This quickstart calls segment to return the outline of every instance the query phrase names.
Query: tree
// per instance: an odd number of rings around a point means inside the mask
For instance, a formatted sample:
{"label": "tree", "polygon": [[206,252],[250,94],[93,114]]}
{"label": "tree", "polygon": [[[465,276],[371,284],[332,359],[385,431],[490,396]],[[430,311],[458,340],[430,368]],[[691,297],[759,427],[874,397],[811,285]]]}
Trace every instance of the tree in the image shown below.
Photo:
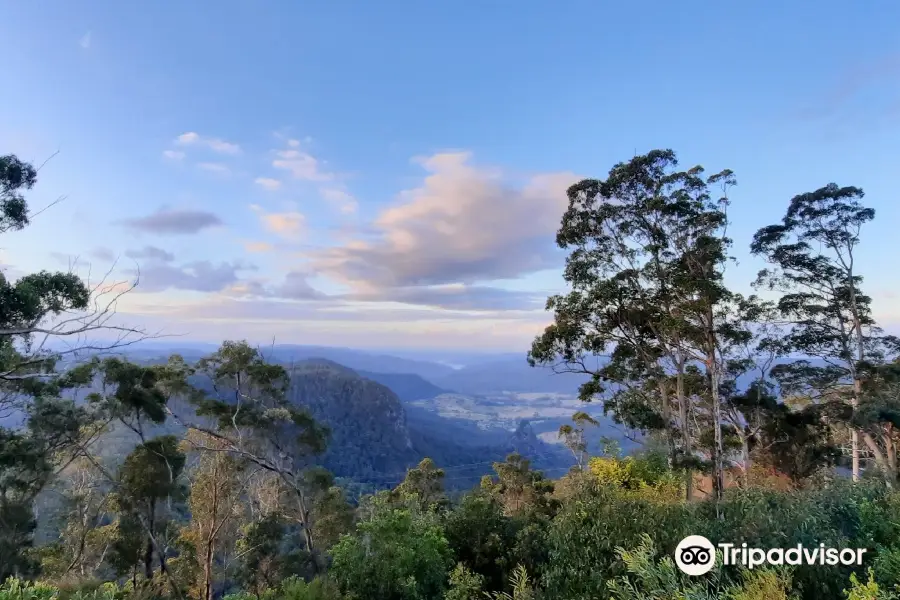
{"label": "tree", "polygon": [[572,420],[575,426],[566,424],[561,425],[558,431],[558,438],[563,439],[566,446],[572,453],[575,459],[578,469],[584,469],[588,458],[587,447],[588,445],[585,436],[585,427],[589,425],[597,426],[598,422],[588,414],[582,411],[578,411],[572,416]]}
{"label": "tree", "polygon": [[394,491],[400,496],[411,495],[417,497],[423,510],[431,507],[444,505],[447,501],[443,487],[444,471],[436,467],[433,461],[429,458],[425,458],[414,468],[408,470],[404,479]]}
{"label": "tree", "polygon": [[530,460],[517,453],[513,453],[508,456],[504,462],[495,462],[493,467],[497,475],[496,481],[489,476],[485,476],[482,481],[482,489],[498,498],[506,513],[511,516],[519,516],[532,512],[549,513],[552,509],[552,502],[553,482],[546,479],[540,471],[532,470]]}
{"label": "tree", "polygon": [[186,458],[179,448],[177,438],[168,435],[157,437],[139,445],[127,456],[119,472],[119,485],[117,500],[121,510],[134,516],[145,530],[146,541],[143,557],[144,575],[149,580],[153,578],[155,552],[161,574],[167,573],[166,554],[159,541],[159,534],[163,529],[166,516],[164,502],[179,492],[179,479],[185,464]]}
{"label": "tree", "polygon": [[[234,545],[234,540],[243,510],[241,504],[242,495],[246,488],[245,463],[224,452],[208,452],[200,454],[198,464],[190,477],[190,495],[189,499],[190,521],[181,533],[181,538],[192,547],[200,567],[199,577],[194,586],[194,595],[202,600],[212,600],[214,595],[215,566],[222,562],[222,555]],[[202,443],[208,447],[225,446],[213,440],[203,439]],[[194,432],[189,432],[189,436],[203,436]],[[188,442],[184,447],[191,447]]]}
{"label": "tree", "polygon": [[[42,271],[12,279],[0,272],[0,416],[24,424],[18,429],[0,428],[0,580],[10,575],[23,574],[32,567],[23,552],[30,546],[34,525],[32,506],[34,499],[53,477],[78,457],[76,450],[96,437],[101,429],[91,426],[93,417],[90,410],[61,397],[62,393],[85,384],[85,371],[77,368],[61,375],[57,366],[64,360],[72,367],[83,352],[108,350],[145,338],[145,332],[113,323],[116,301],[136,285],[122,282],[108,283],[105,278],[92,288],[74,274]],[[37,213],[31,211],[23,194],[37,183],[38,169],[13,155],[0,156],[0,235],[23,230]],[[116,334],[111,342],[91,340],[86,337],[104,332]]]}
{"label": "tree", "polygon": [[358,523],[355,534],[344,536],[332,551],[333,560],[331,572],[344,590],[359,597],[374,600],[427,600],[441,597],[444,590],[447,572],[453,563],[451,552],[436,514],[432,511],[421,512],[415,505],[397,509],[386,496],[375,498],[371,517]]}
{"label": "tree", "polygon": [[[188,368],[180,357],[173,357],[168,367],[170,389],[187,395],[196,408],[197,419],[189,420],[167,408],[169,414],[186,427],[209,436],[218,445],[213,448],[201,442],[193,443],[192,449],[202,452],[226,452],[270,474],[282,489],[282,515],[300,527],[313,570],[318,570],[320,558],[314,536],[312,515],[315,478],[309,478],[307,472],[314,458],[324,451],[328,430],[320,425],[304,410],[287,402],[286,393],[290,385],[289,375],[282,366],[268,363],[259,352],[244,342],[225,341],[217,352],[200,360],[194,368]],[[189,375],[199,382],[195,385],[186,385]]]}
{"label": "tree", "polygon": [[873,452],[876,458],[876,465],[890,486],[896,486],[898,477],[898,452],[900,452],[900,395],[900,358],[895,358],[892,362],[881,365],[868,367],[865,372],[858,409],[853,418],[853,425],[861,431],[870,446],[874,446]]}
{"label": "tree", "polygon": [[115,535],[115,525],[109,524],[113,511],[113,504],[110,492],[110,486],[90,461],[80,457],[61,474],[50,488],[61,496],[62,502],[59,513],[62,523],[58,541],[52,544],[42,552],[41,568],[43,576],[51,576],[58,581],[86,581],[97,576],[105,562]]}
{"label": "tree", "polygon": [[[692,431],[696,408],[686,386],[692,359],[702,362],[711,381],[705,393],[710,422],[719,422],[718,306],[727,294],[722,283],[722,267],[729,241],[722,233],[726,225],[726,198],[712,199],[709,187],[734,185],[733,175],[727,170],[703,179],[700,166],[680,172],[674,151],[656,150],[613,167],[605,181],[586,179],[568,188],[569,205],[556,238],[560,248],[569,249],[564,276],[572,291],[548,298],[547,309],[554,311],[554,322],[534,342],[528,360],[533,364],[552,364],[560,371],[591,374],[591,380],[580,388],[581,400],[604,397],[604,409],[618,421],[645,432],[659,432],[666,439],[671,464],[686,469],[686,494],[692,496],[692,470],[698,467],[694,444],[699,432]],[[721,474],[721,438],[717,433],[713,451],[714,470]],[[588,364],[588,358],[609,352],[608,361],[601,365]]]}
{"label": "tree", "polygon": [[27,410],[24,426],[17,430],[0,427],[0,579],[13,575],[23,575],[33,570],[34,566],[23,551],[30,547],[35,526],[32,507],[35,499],[52,478],[76,458],[73,449],[87,437],[85,431],[90,429],[91,420],[88,412],[69,401],[59,400],[58,394],[72,379],[60,378],[52,384],[42,385]]}
{"label": "tree", "polygon": [[245,590],[259,598],[268,590],[274,587],[289,574],[283,550],[286,529],[284,521],[277,513],[271,512],[254,521],[241,527],[241,534],[236,544],[236,560],[235,579]]}
{"label": "tree", "polygon": [[518,524],[504,513],[504,508],[498,499],[489,494],[476,490],[465,495],[454,509],[448,514],[445,526],[445,533],[455,557],[476,574],[483,577],[486,589],[502,589],[512,564]]}
{"label": "tree", "polygon": [[[763,256],[774,268],[760,271],[756,284],[760,287],[780,292],[778,308],[783,318],[790,323],[790,331],[779,341],[783,353],[803,357],[773,369],[773,374],[787,393],[810,395],[814,400],[849,402],[853,414],[859,409],[867,366],[880,364],[889,354],[896,354],[900,346],[896,338],[882,335],[871,313],[871,299],[861,291],[862,277],[857,271],[855,255],[863,226],[874,218],[876,211],[861,204],[864,193],[860,188],[830,184],[815,191],[795,196],[791,201],[781,223],[764,227],[755,233],[751,247],[752,254]],[[859,428],[850,417],[852,477],[857,480],[860,474]],[[864,443],[879,465],[886,465],[888,460],[871,433],[867,431],[863,433]],[[819,359],[819,365],[809,359]]]}
{"label": "tree", "polygon": [[[118,324],[113,320],[117,300],[135,288],[138,282],[108,282],[106,276],[92,288],[73,273],[53,273],[42,271],[22,276],[13,283],[0,272],[0,382],[13,387],[24,379],[50,377],[55,375],[54,367],[61,358],[75,358],[88,352],[107,351],[147,338],[143,330]],[[35,213],[31,212],[22,192],[32,189],[37,181],[37,169],[13,155],[0,156],[0,234],[19,231],[28,226]],[[115,333],[115,338],[108,342],[88,338],[92,333]],[[50,348],[53,343],[66,338],[72,339],[64,348]],[[3,390],[4,400],[10,401],[10,389],[6,386]],[[0,401],[0,410],[5,408]]]}

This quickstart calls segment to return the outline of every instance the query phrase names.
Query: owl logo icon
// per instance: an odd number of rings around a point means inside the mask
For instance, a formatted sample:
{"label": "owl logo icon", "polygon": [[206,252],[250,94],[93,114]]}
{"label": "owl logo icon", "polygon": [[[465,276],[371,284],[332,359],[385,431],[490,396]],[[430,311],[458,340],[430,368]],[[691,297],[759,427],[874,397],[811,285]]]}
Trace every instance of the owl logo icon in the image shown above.
{"label": "owl logo icon", "polygon": [[710,571],[715,565],[715,547],[708,539],[702,536],[692,535],[683,539],[675,549],[675,562],[679,569],[686,574],[692,576],[702,575]]}

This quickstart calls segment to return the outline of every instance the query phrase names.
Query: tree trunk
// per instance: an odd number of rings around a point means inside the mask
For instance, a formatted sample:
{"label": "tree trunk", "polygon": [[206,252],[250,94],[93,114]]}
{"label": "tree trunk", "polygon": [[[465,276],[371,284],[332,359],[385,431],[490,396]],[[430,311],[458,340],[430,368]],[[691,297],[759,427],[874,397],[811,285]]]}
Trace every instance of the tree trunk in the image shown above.
{"label": "tree trunk", "polygon": [[[860,460],[859,433],[857,429],[851,426],[850,430],[851,450],[851,463],[852,481],[857,482],[860,478]],[[859,404],[859,399],[861,395],[861,381],[856,375],[854,378],[854,393],[851,402],[851,406],[855,414]]]}
{"label": "tree trunk", "polygon": [[712,410],[712,424],[714,435],[713,464],[713,486],[718,516],[723,519],[724,515],[719,514],[719,505],[723,498],[725,485],[724,476],[724,467],[721,406],[719,384],[719,369],[717,353],[717,345],[713,307],[711,305],[706,309],[707,329],[706,333],[707,341],[707,369],[711,394]]}
{"label": "tree trunk", "polygon": [[154,550],[153,537],[155,533],[155,511],[156,505],[154,500],[150,500],[148,503],[149,506],[147,526],[148,539],[144,555],[144,564],[145,576],[148,581],[153,578],[153,556]]}
{"label": "tree trunk", "polygon": [[[850,304],[853,317],[853,326],[857,339],[857,357],[859,362],[865,361],[865,342],[856,294],[856,290],[853,279],[853,264],[851,251],[851,259],[847,274],[847,282],[850,293]],[[859,481],[860,474],[859,432],[854,428],[851,432],[851,443],[852,477],[853,481]],[[853,365],[852,371],[854,382],[854,393],[851,403],[854,413],[858,409],[862,394],[862,381],[858,373],[857,366]]]}
{"label": "tree trunk", "polygon": [[212,584],[213,576],[212,570],[213,566],[213,544],[211,540],[208,540],[206,545],[203,568],[203,600],[213,600],[213,588]]}
{"label": "tree trunk", "polygon": [[751,467],[751,463],[748,436],[744,433],[740,435],[741,439],[742,465],[742,483],[745,488],[749,486],[749,475]]}
{"label": "tree trunk", "polygon": [[152,579],[153,573],[153,550],[154,550],[152,541],[148,538],[144,554],[144,571],[145,577],[148,581]]}
{"label": "tree trunk", "polygon": [[[686,395],[684,387],[684,369],[685,361],[683,355],[679,351],[677,359],[676,386],[676,393],[679,409],[679,414],[682,442],[682,451],[685,457],[692,457],[693,453],[690,429],[690,412],[689,401]],[[693,470],[688,467],[685,471],[685,494],[687,502],[693,500]]]}

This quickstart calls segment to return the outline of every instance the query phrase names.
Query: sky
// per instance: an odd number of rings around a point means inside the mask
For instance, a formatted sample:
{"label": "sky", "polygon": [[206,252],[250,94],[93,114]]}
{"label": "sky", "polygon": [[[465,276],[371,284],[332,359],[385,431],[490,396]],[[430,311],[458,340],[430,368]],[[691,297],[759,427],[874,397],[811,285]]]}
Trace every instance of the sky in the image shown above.
{"label": "sky", "polygon": [[728,284],[744,292],[761,264],[746,252],[754,230],[779,220],[791,197],[832,182],[862,187],[878,218],[865,229],[859,262],[878,319],[889,329],[900,329],[900,277],[895,266],[900,209],[895,197],[900,138],[900,4],[891,1],[621,2],[523,0],[519,2],[218,0],[214,2],[0,1],[0,51],[6,59],[0,106],[0,151],[43,166],[28,202],[36,215],[31,226],[0,239],[0,263],[8,278],[42,269],[72,269],[94,283],[139,282],[117,301],[118,318],[152,331],[210,343],[225,339],[374,348],[469,349],[524,352],[552,317],[542,309],[547,296],[565,290],[561,274],[564,255],[553,245],[569,186],[584,177],[603,178],[614,164],[655,148],[673,148],[683,166],[702,164],[710,173],[729,167],[738,176],[730,210],[737,265],[728,268]]}

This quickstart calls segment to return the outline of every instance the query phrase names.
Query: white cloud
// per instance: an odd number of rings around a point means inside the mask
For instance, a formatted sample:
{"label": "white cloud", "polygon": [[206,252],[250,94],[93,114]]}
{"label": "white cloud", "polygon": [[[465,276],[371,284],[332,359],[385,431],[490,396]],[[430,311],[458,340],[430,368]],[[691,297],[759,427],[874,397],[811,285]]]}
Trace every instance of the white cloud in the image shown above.
{"label": "white cloud", "polygon": [[320,189],[320,193],[324,199],[334,204],[342,214],[352,214],[356,212],[358,207],[357,201],[351,194],[341,187],[329,187]]}
{"label": "white cloud", "polygon": [[266,228],[270,231],[285,238],[294,238],[303,230],[305,223],[305,219],[304,215],[298,212],[286,212],[284,213],[270,213],[261,215],[261,220]]}
{"label": "white cloud", "polygon": [[269,191],[274,191],[279,189],[282,185],[281,181],[276,179],[263,177],[260,177],[255,180],[256,184]]}
{"label": "white cloud", "polygon": [[208,162],[197,163],[198,168],[211,172],[221,174],[230,174],[230,169],[225,165],[220,163]]}
{"label": "white cloud", "polygon": [[199,141],[200,137],[196,132],[189,132],[182,134],[176,138],[176,144],[187,145],[195,143]]}
{"label": "white cloud", "polygon": [[272,251],[274,249],[273,245],[267,242],[253,241],[244,241],[243,244],[245,251],[252,253],[263,253]]}
{"label": "white cloud", "polygon": [[185,153],[181,151],[173,150],[163,150],[163,156],[168,159],[173,160],[180,160],[185,157]]}
{"label": "white cloud", "polygon": [[472,283],[514,278],[556,265],[560,258],[554,243],[554,236],[567,205],[566,189],[579,178],[571,173],[538,174],[518,183],[510,182],[499,170],[472,166],[468,152],[438,154],[418,161],[429,173],[421,186],[401,193],[397,204],[384,210],[369,227],[377,233],[376,239],[353,239],[341,246],[314,251],[310,256],[316,272],[348,283],[358,290],[368,291],[456,283]]}
{"label": "white cloud", "polygon": [[295,211],[291,211],[276,213],[267,213],[261,206],[254,204],[250,204],[250,209],[259,215],[260,220],[265,229],[282,237],[288,239],[294,238],[303,231],[306,222],[305,217],[302,213]]}
{"label": "white cloud", "polygon": [[89,31],[81,37],[79,41],[79,45],[84,49],[90,48],[92,41],[92,33]]}
{"label": "white cloud", "polygon": [[272,163],[275,168],[286,170],[290,172],[294,178],[309,181],[329,181],[335,178],[333,174],[323,170],[320,161],[308,153],[294,149],[289,150],[281,150],[276,152],[276,158]]}
{"label": "white cloud", "polygon": [[203,146],[215,152],[223,154],[234,155],[241,153],[241,147],[237,144],[226,141],[219,138],[202,136],[195,132],[187,132],[178,136],[175,140],[175,144],[185,146],[196,145]]}
{"label": "white cloud", "polygon": [[300,141],[295,139],[291,139],[287,142],[290,147],[294,148],[298,148],[300,145]]}

